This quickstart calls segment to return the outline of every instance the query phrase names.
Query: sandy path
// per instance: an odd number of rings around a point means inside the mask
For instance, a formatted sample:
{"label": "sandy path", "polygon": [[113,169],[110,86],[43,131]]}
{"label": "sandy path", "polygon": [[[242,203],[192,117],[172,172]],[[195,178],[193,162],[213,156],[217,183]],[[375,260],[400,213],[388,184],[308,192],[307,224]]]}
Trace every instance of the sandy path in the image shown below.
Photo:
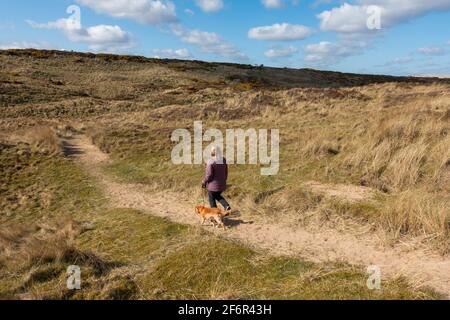
{"label": "sandy path", "polygon": [[[376,235],[366,234],[361,235],[345,234],[336,230],[324,227],[319,230],[311,230],[279,224],[272,224],[262,221],[257,221],[252,218],[252,223],[234,219],[230,220],[232,227],[225,232],[215,231],[226,237],[237,240],[251,247],[264,249],[275,255],[284,255],[299,256],[315,262],[342,261],[363,266],[376,265],[380,267],[383,274],[395,277],[401,275],[407,276],[412,283],[419,285],[428,285],[450,297],[450,260],[423,249],[412,248],[407,245],[398,245],[393,248],[385,248]],[[149,212],[154,215],[166,217],[175,222],[187,224],[199,224],[193,212],[194,203],[185,196],[176,195],[172,193],[157,193],[147,190],[147,186],[131,184],[119,183],[101,172],[100,167],[109,160],[108,156],[99,150],[87,137],[81,136],[70,141],[70,147],[74,155],[99,182],[110,200],[114,207],[133,208]],[[313,188],[323,188],[314,184]]]}

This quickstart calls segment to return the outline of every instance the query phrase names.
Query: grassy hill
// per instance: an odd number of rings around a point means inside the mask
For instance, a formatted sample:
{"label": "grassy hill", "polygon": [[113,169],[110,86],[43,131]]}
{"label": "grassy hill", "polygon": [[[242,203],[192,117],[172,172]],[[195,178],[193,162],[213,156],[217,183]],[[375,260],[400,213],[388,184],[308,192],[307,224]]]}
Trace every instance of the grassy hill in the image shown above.
{"label": "grassy hill", "polygon": [[[27,298],[121,299],[140,298],[166,299],[181,298],[303,298],[307,299],[436,298],[441,296],[430,290],[413,286],[405,279],[384,279],[383,292],[368,291],[363,267],[340,263],[313,263],[298,257],[274,257],[261,250],[223,238],[198,227],[179,224],[128,208],[112,208],[95,179],[68,152],[64,144],[76,135],[85,135],[111,159],[102,171],[120,183],[138,183],[156,190],[196,195],[203,166],[172,166],[170,133],[177,128],[192,128],[194,121],[203,120],[204,126],[223,130],[229,128],[279,128],[281,136],[281,164],[279,176],[262,177],[258,166],[232,166],[228,196],[244,216],[290,224],[295,228],[321,225],[345,231],[360,227],[379,235],[387,247],[406,242],[417,243],[446,257],[450,250],[450,80],[440,79],[360,75],[302,69],[283,69],[191,61],[149,59],[141,57],[31,50],[8,50],[0,53],[0,296]],[[83,265],[85,289],[78,292],[65,290],[65,269],[72,264]],[[355,199],[349,190],[363,187],[371,196]]]}

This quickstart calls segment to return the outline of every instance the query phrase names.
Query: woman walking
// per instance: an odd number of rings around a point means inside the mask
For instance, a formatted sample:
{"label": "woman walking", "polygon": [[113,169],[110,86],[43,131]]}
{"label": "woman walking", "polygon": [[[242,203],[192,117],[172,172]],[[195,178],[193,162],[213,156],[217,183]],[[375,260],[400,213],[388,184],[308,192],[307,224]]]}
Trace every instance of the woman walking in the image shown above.
{"label": "woman walking", "polygon": [[221,150],[217,147],[213,147],[211,150],[211,159],[207,163],[205,175],[202,184],[202,188],[207,188],[208,192],[209,203],[211,208],[217,208],[217,201],[221,204],[226,211],[230,211],[231,209],[230,205],[222,195],[222,194],[226,189],[227,180],[228,176],[228,166],[225,159],[222,155]]}

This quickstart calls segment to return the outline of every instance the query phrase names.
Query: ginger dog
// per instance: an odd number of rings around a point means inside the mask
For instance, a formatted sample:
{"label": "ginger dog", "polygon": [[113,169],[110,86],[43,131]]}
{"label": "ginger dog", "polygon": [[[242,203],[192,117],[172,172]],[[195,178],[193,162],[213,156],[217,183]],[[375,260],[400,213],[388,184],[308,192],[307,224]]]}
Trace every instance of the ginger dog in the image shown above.
{"label": "ginger dog", "polygon": [[194,209],[196,213],[202,220],[201,224],[204,225],[206,221],[211,221],[215,227],[226,229],[225,225],[223,221],[223,218],[229,215],[229,213],[217,208],[208,208],[204,206],[198,206]]}

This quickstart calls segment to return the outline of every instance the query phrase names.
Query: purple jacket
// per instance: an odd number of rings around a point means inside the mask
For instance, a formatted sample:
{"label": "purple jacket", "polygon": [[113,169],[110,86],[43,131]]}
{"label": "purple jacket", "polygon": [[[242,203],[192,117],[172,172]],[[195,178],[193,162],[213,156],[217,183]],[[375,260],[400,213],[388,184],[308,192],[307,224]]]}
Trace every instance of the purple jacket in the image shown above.
{"label": "purple jacket", "polygon": [[228,176],[228,168],[225,157],[223,163],[224,164],[219,164],[214,160],[209,160],[207,164],[205,176],[202,182],[207,185],[207,190],[214,192],[222,192],[226,190],[226,184]]}

